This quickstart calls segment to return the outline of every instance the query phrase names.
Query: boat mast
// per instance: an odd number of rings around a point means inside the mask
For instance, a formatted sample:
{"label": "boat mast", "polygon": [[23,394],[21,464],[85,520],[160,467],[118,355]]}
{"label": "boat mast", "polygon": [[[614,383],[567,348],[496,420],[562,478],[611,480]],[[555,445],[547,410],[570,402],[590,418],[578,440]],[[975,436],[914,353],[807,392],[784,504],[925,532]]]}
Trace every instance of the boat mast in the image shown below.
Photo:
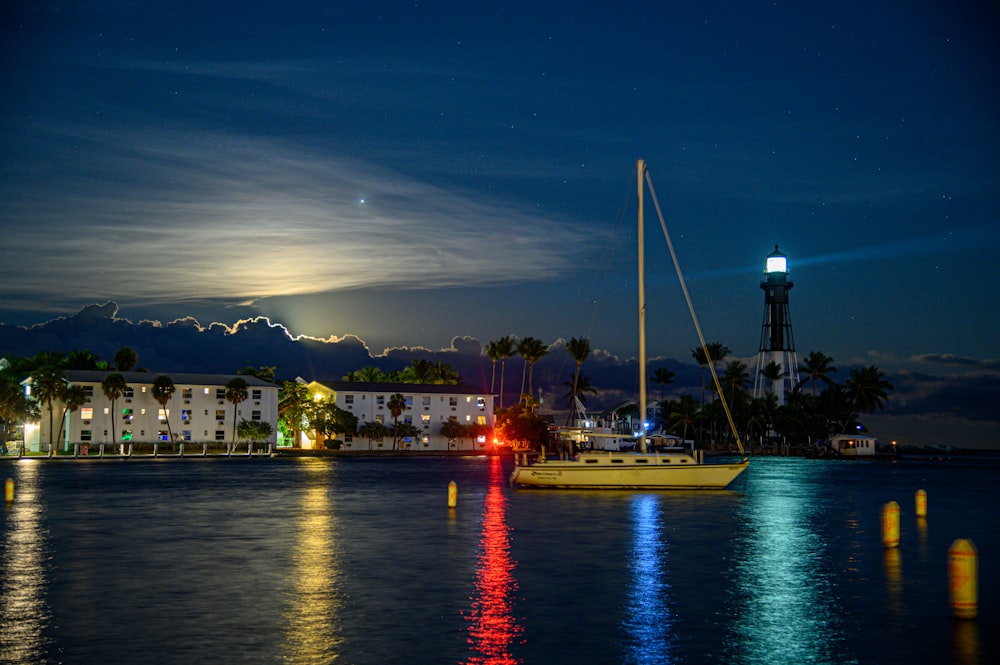
{"label": "boat mast", "polygon": [[647,452],[645,425],[646,407],[646,355],[645,322],[644,269],[644,215],[643,208],[644,180],[646,169],[644,159],[638,159],[637,164],[638,213],[638,298],[639,332],[639,398],[638,413],[640,430],[639,445],[639,451],[643,453]]}

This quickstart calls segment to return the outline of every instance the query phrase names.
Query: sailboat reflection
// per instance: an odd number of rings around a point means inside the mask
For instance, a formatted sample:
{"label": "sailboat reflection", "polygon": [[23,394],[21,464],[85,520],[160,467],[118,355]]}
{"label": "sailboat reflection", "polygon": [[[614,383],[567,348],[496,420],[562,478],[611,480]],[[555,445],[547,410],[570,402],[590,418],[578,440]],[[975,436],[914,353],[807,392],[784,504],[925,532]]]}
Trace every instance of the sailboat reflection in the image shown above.
{"label": "sailboat reflection", "polygon": [[45,597],[46,578],[45,563],[49,558],[48,548],[42,523],[44,503],[38,495],[39,462],[26,461],[18,463],[17,501],[9,506],[0,547],[0,640],[0,663],[32,663],[43,662],[46,642],[42,632],[51,619]]}
{"label": "sailboat reflection", "polygon": [[518,586],[513,574],[517,563],[510,557],[509,528],[506,519],[508,499],[504,493],[505,477],[499,456],[491,460],[490,482],[485,501],[474,597],[469,615],[469,635],[468,642],[473,653],[467,660],[469,664],[512,665],[521,664],[524,660],[512,654],[511,648],[523,631],[513,614],[513,595]]}
{"label": "sailboat reflection", "polygon": [[666,548],[661,536],[662,528],[658,496],[649,494],[635,496],[631,505],[634,538],[629,558],[631,581],[628,595],[625,626],[627,636],[625,646],[624,662],[640,664],[663,664],[672,662],[670,631],[673,618],[666,600],[669,586],[664,579]]}
{"label": "sailboat reflection", "polygon": [[298,510],[297,537],[291,555],[293,587],[285,628],[284,663],[330,663],[337,659],[340,645],[344,642],[340,627],[342,600],[337,587],[341,564],[328,477],[322,473],[327,467],[305,461],[306,473],[317,473],[316,484],[306,487]]}

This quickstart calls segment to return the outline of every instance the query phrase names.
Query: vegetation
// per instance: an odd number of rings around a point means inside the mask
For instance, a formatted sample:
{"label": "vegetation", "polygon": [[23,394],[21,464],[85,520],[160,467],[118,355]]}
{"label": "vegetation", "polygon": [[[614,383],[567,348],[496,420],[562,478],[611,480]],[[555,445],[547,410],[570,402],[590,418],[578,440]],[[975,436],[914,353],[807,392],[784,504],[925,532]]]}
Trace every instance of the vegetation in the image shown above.
{"label": "vegetation", "polygon": [[169,376],[161,375],[155,378],[152,385],[152,395],[156,402],[160,405],[168,430],[168,437],[172,447],[175,445],[174,437],[172,433],[167,405],[174,394],[176,390],[173,380]]}
{"label": "vegetation", "polygon": [[243,379],[237,376],[230,380],[227,384],[225,391],[225,399],[233,404],[233,431],[232,442],[235,448],[236,443],[237,425],[237,409],[238,405],[247,399],[249,395],[247,382]]}

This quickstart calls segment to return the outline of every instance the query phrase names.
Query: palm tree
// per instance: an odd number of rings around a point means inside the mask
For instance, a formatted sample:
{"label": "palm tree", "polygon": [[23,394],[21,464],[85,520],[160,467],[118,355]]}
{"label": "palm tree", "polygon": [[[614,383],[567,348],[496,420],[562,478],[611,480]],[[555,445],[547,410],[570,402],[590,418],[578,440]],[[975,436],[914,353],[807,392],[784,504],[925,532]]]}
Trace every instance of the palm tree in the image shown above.
{"label": "palm tree", "polygon": [[[707,344],[708,359],[714,371],[715,376],[718,377],[718,363],[723,360],[731,354],[730,348],[717,341]],[[715,387],[713,384],[713,390]]]}
{"label": "palm tree", "polygon": [[572,414],[575,414],[577,410],[576,405],[578,400],[581,405],[586,403],[586,394],[598,395],[598,390],[591,385],[589,377],[581,374],[575,377],[573,382],[566,381],[562,384],[568,388],[567,392],[563,397],[570,405]]}
{"label": "palm tree", "polygon": [[58,440],[62,440],[63,431],[67,414],[75,412],[77,409],[88,401],[88,397],[83,387],[76,384],[66,386],[61,397],[64,404],[64,408],[59,430]]}
{"label": "palm tree", "polygon": [[[591,350],[589,339],[572,337],[566,346],[567,350],[575,362],[575,366],[574,377],[571,390],[571,409],[567,419],[567,425],[571,424],[576,415],[576,400],[579,396],[577,384],[579,380],[581,365],[589,355]],[[592,389],[596,395],[596,390]]]}
{"label": "palm tree", "polygon": [[99,369],[99,358],[89,350],[73,350],[67,355],[63,365],[64,369],[79,370],[95,370]]}
{"label": "palm tree", "polygon": [[485,354],[491,362],[492,368],[491,374],[490,393],[495,395],[495,389],[496,367],[497,363],[500,359],[500,349],[498,341],[490,341],[485,348]]}
{"label": "palm tree", "polygon": [[812,380],[812,391],[813,397],[816,397],[816,389],[818,381],[822,381],[829,386],[832,382],[829,375],[836,371],[836,367],[833,366],[833,358],[826,355],[818,351],[811,351],[805,359],[799,371],[806,373]]}
{"label": "palm tree", "polygon": [[393,418],[393,450],[395,450],[397,442],[398,418],[403,412],[406,406],[405,397],[400,393],[395,393],[388,398],[387,406]]}
{"label": "palm tree", "polygon": [[32,395],[38,402],[46,407],[49,413],[49,450],[52,450],[54,433],[53,416],[53,402],[62,399],[66,388],[66,381],[60,369],[54,365],[44,365],[35,370],[31,375]]}
{"label": "palm tree", "polygon": [[120,372],[125,372],[133,370],[138,365],[138,355],[131,347],[121,347],[116,353],[114,357],[114,365],[116,370]]}
{"label": "palm tree", "polygon": [[159,404],[164,415],[168,429],[168,436],[172,447],[175,445],[169,418],[169,411],[166,406],[176,390],[173,380],[169,376],[161,375],[154,379],[151,390],[153,399]]}
{"label": "palm tree", "polygon": [[437,384],[448,384],[453,385],[461,383],[461,378],[457,370],[450,364],[438,360],[431,364],[430,377],[430,383]]}
{"label": "palm tree", "polygon": [[120,436],[116,432],[116,423],[115,419],[116,403],[117,399],[123,396],[128,387],[126,380],[122,374],[118,372],[113,372],[106,375],[102,380],[102,389],[105,396],[111,403],[112,435],[112,440],[115,444],[120,440]]}
{"label": "palm tree", "polygon": [[380,369],[374,366],[366,366],[354,372],[352,380],[356,381],[373,383],[383,381],[385,375]]}
{"label": "palm tree", "polygon": [[855,411],[871,414],[878,410],[884,410],[884,404],[888,399],[887,391],[894,389],[892,385],[882,374],[875,365],[856,369],[851,371],[849,379],[845,382],[845,390],[854,407]]}
{"label": "palm tree", "polygon": [[[548,354],[548,350],[542,341],[536,338],[530,337],[525,337],[518,345],[517,352],[521,355],[525,362],[524,368],[527,372],[528,384],[528,395],[533,395],[533,368],[536,361]],[[524,394],[524,374],[522,377],[522,394]]]}
{"label": "palm tree", "polygon": [[691,350],[692,356],[701,369],[702,382],[701,389],[701,404],[704,405],[705,401],[706,372],[709,362],[708,357],[705,352],[704,348],[699,346]]}
{"label": "palm tree", "polygon": [[411,361],[410,366],[406,367],[402,370],[401,377],[403,382],[407,383],[426,384],[433,383],[433,365],[428,359],[416,359]]}
{"label": "palm tree", "polygon": [[731,405],[737,404],[746,393],[749,382],[749,369],[746,363],[740,360],[732,360],[727,365],[724,375],[720,380],[722,386]]}
{"label": "palm tree", "polygon": [[512,357],[515,352],[515,346],[514,339],[510,336],[505,336],[496,341],[497,347],[497,353],[500,359],[501,365],[501,373],[499,399],[499,409],[503,408],[505,370],[505,365],[506,359]]}
{"label": "palm tree", "polygon": [[664,367],[656,369],[652,374],[651,381],[660,385],[660,402],[663,403],[664,399],[664,387],[672,383],[676,375],[673,371]]}
{"label": "palm tree", "polygon": [[772,360],[771,359],[761,370],[761,375],[768,380],[769,384],[768,394],[774,396],[774,384],[783,378],[784,373],[781,365]]}
{"label": "palm tree", "polygon": [[686,439],[689,426],[693,428],[700,418],[700,407],[694,397],[688,394],[683,394],[678,401],[674,403],[674,408],[670,414],[670,418],[674,423],[673,428],[676,432],[677,428],[682,428],[682,439]]}
{"label": "palm tree", "polygon": [[237,405],[248,398],[248,385],[245,380],[237,376],[230,380],[226,385],[225,396],[226,400],[232,403],[234,407],[234,418],[232,442],[235,446],[236,440],[237,418]]}

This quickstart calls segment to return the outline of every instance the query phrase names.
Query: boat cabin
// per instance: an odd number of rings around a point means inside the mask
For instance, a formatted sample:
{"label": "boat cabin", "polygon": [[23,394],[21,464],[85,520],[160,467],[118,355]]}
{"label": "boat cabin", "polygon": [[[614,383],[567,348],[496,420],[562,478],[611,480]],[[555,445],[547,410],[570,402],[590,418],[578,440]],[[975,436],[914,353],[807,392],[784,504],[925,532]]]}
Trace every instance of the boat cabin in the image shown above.
{"label": "boat cabin", "polygon": [[839,434],[832,437],[830,441],[830,450],[843,456],[859,457],[866,456],[873,456],[877,453],[878,439],[872,436],[856,434]]}

